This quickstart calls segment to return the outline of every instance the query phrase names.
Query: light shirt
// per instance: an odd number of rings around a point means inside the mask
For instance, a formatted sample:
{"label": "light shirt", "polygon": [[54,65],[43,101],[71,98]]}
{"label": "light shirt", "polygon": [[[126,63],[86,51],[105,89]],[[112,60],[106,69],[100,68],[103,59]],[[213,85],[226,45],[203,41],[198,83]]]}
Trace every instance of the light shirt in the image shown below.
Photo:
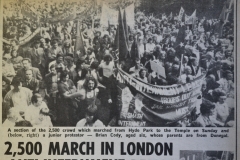
{"label": "light shirt", "polygon": [[41,106],[35,107],[37,106],[31,105],[27,108],[27,109],[25,113],[25,119],[30,122],[33,126],[50,127],[52,126],[51,120],[49,116],[44,115],[40,113],[40,110],[44,109],[48,109],[48,108],[45,102],[42,102]]}
{"label": "light shirt", "polygon": [[230,113],[230,109],[228,105],[225,103],[221,104],[218,102],[215,104],[216,108],[215,106],[216,112],[216,119],[221,122],[224,123],[225,123]]}
{"label": "light shirt", "polygon": [[78,122],[76,126],[76,127],[105,127],[105,126],[100,120],[96,120],[91,126],[90,125],[86,123],[86,121],[87,123],[86,118],[84,118]]}
{"label": "light shirt", "polygon": [[113,75],[114,66],[114,62],[112,60],[107,66],[106,62],[102,62],[99,66],[99,68],[102,68],[103,70],[103,76],[107,77],[108,78],[112,75]]}
{"label": "light shirt", "polygon": [[13,90],[10,90],[6,95],[4,98],[4,103],[8,105],[8,106],[12,106],[11,103],[13,104],[13,107],[18,107],[19,111],[25,111],[30,104],[31,103],[32,91],[30,89],[23,87],[19,87],[19,91],[17,92]]}

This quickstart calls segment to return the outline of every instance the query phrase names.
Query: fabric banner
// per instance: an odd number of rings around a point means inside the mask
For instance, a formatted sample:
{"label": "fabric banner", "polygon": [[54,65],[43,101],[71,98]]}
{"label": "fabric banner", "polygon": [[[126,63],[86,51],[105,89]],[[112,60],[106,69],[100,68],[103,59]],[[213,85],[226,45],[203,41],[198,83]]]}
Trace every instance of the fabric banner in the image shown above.
{"label": "fabric banner", "polygon": [[109,23],[113,25],[117,25],[118,23],[118,11],[116,11],[112,9],[111,9],[105,4],[103,4],[102,9],[102,11],[100,21],[101,26],[108,27],[108,25]]}
{"label": "fabric banner", "polygon": [[134,15],[135,17],[134,10],[135,7],[133,2],[132,4],[125,8],[126,15],[126,19],[128,26],[132,29],[133,29],[135,24]]}
{"label": "fabric banner", "polygon": [[[123,102],[127,101],[127,97],[131,97],[136,100],[136,96],[132,96],[135,94],[137,95],[137,100],[141,99],[140,101],[142,105],[135,105],[129,102],[133,106],[137,107],[141,106],[142,107],[137,109],[139,115],[137,116],[141,117],[140,115],[152,123],[157,124],[161,123],[163,125],[168,123],[172,123],[182,119],[192,111],[197,105],[200,100],[198,99],[201,94],[201,90],[202,82],[205,76],[204,74],[200,76],[188,83],[168,86],[158,86],[149,84],[141,81],[133,77],[122,70],[118,69],[117,79],[121,87],[123,84],[122,90],[124,90],[124,93],[122,93]],[[122,104],[124,106],[122,109],[122,115],[128,115],[132,107],[129,108],[128,105]],[[129,89],[128,94],[127,91],[126,87]],[[122,116],[121,120],[125,118]]]}
{"label": "fabric banner", "polygon": [[76,16],[76,13],[74,12],[72,13],[64,13],[60,15],[56,16],[52,18],[46,18],[48,19],[45,18],[41,19],[41,21],[53,23],[62,22],[68,22],[74,20]]}
{"label": "fabric banner", "polygon": [[[108,24],[115,25],[119,24],[118,23],[118,11],[115,10],[110,8],[105,4],[103,4],[102,7],[102,11],[100,20],[100,24],[105,27],[108,27]],[[135,8],[134,4],[133,4],[129,5],[129,6],[125,8],[126,20],[127,23],[130,28],[134,28],[135,22],[134,18],[135,14],[134,13],[134,8]],[[123,10],[121,10],[121,15],[123,18]]]}
{"label": "fabric banner", "polygon": [[[19,41],[19,45],[23,45],[27,43],[40,33],[41,29],[42,28],[38,28],[28,36],[25,38]],[[11,44],[10,40],[4,39],[3,37],[3,42],[9,44]]]}
{"label": "fabric banner", "polygon": [[40,33],[41,29],[42,28],[37,28],[36,30],[27,37],[24,39],[20,41],[19,42],[20,45],[23,45],[27,43]]}

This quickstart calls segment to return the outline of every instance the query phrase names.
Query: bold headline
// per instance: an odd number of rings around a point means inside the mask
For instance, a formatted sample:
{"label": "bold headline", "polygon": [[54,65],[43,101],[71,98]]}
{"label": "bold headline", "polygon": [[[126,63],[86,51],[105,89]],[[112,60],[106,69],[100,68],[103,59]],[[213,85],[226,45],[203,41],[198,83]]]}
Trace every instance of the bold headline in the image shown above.
{"label": "bold headline", "polygon": [[[120,142],[120,150],[117,152],[120,152],[120,155],[148,155],[167,156],[171,156],[173,153],[173,143],[169,143],[163,142],[165,143],[158,142],[154,144],[149,142],[130,142],[126,143],[124,142]],[[94,155],[95,153],[95,143],[93,142],[79,142],[81,143],[75,142],[50,142],[48,151],[48,155]],[[114,148],[116,142],[101,142],[100,148],[101,152],[101,155],[114,155],[116,150]]]}

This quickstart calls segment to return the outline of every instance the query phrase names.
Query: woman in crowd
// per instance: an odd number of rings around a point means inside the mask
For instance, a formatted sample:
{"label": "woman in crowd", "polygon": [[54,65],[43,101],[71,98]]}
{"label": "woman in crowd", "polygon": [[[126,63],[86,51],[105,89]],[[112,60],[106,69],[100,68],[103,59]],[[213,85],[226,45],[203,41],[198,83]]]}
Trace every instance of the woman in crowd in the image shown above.
{"label": "woman in crowd", "polygon": [[215,127],[217,126],[213,123],[215,122],[211,120],[211,116],[213,116],[215,107],[215,105],[211,102],[209,100],[203,99],[200,109],[201,114],[199,116],[191,125],[193,127]]}
{"label": "woman in crowd", "polygon": [[85,81],[83,85],[83,88],[78,91],[79,95],[80,102],[79,109],[78,113],[80,118],[83,118],[84,114],[89,106],[93,105],[97,107],[99,107],[99,99],[97,99],[98,93],[99,93],[99,89],[97,87],[97,81],[94,77],[90,76],[88,76]]}
{"label": "woman in crowd", "polygon": [[57,111],[57,117],[60,126],[72,126],[76,124],[77,117],[76,116],[77,103],[76,102],[74,99],[71,99],[71,96],[77,91],[75,86],[72,80],[70,78],[69,80],[69,75],[67,71],[63,71],[60,76],[60,81],[58,84],[58,88],[59,96],[57,106],[58,106]]}

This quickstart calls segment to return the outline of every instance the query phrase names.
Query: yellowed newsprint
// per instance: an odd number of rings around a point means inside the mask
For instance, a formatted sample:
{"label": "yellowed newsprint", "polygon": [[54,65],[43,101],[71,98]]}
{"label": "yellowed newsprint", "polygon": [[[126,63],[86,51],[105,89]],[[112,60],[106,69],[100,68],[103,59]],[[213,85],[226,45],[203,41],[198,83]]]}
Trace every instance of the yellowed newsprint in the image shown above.
{"label": "yellowed newsprint", "polygon": [[239,109],[238,78],[239,25],[239,9],[240,4],[238,0],[70,0],[0,0],[0,42],[2,85],[1,99],[0,150],[0,160],[7,160],[184,160],[238,160]]}

